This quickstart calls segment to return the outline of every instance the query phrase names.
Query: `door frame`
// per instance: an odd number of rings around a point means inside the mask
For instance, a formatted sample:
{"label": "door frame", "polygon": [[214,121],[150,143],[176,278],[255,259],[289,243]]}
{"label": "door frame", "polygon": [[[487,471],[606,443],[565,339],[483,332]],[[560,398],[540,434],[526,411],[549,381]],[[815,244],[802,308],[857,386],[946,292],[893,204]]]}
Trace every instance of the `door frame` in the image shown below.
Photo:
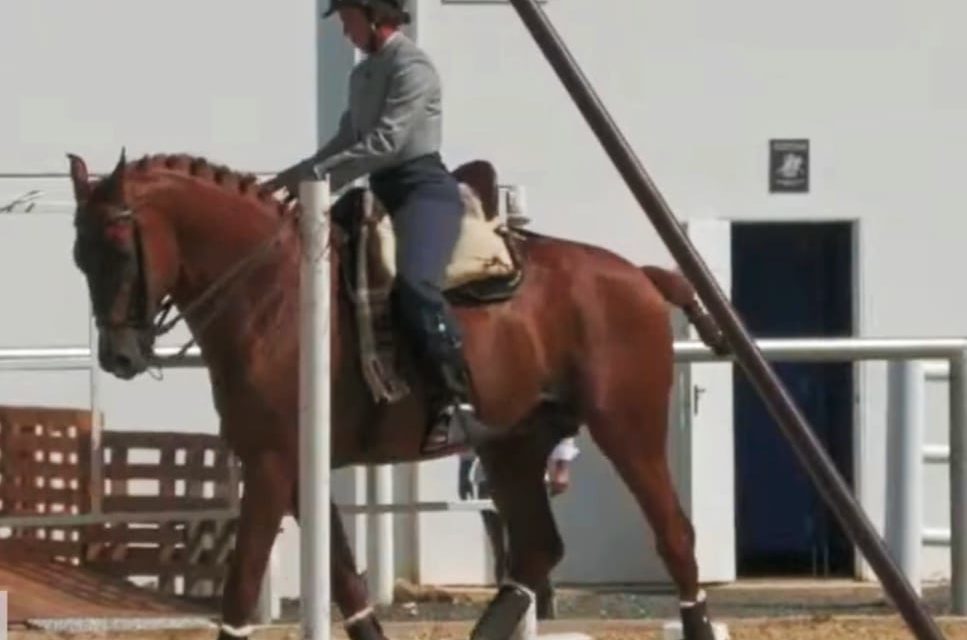
{"label": "door frame", "polygon": [[[851,301],[853,324],[852,338],[865,336],[869,316],[865,294],[866,288],[865,249],[867,244],[866,227],[860,216],[840,215],[818,215],[814,216],[765,214],[761,215],[731,215],[716,213],[705,213],[688,216],[682,221],[716,218],[732,225],[749,223],[758,224],[819,224],[844,223],[850,225],[851,247]],[[853,492],[862,508],[873,521],[873,514],[868,511],[872,503],[871,488],[877,486],[869,476],[880,467],[866,462],[867,452],[870,448],[868,422],[865,403],[870,382],[870,365],[864,362],[853,362],[852,455]],[[861,580],[875,579],[875,574],[863,556],[861,549],[854,545],[853,578]],[[731,290],[727,294],[731,305]]]}
{"label": "door frame", "polygon": [[[734,463],[733,364],[727,360],[718,362],[676,363],[668,447],[675,483],[683,509],[690,519],[696,534],[695,551],[700,583],[732,582],[736,580]],[[731,300],[731,220],[718,217],[695,217],[682,221],[683,231],[695,245],[707,253],[703,258],[717,283]],[[680,310],[672,315],[675,340],[699,341],[698,333]],[[718,469],[718,475],[708,473],[713,468]]]}

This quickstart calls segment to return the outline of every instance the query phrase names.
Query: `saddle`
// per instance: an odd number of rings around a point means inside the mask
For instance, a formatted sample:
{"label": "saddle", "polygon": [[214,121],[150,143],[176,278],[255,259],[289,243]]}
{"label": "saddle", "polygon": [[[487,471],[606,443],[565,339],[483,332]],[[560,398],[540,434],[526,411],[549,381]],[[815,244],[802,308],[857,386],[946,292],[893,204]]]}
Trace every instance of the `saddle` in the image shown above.
{"label": "saddle", "polygon": [[[410,391],[400,367],[402,346],[394,317],[392,294],[396,275],[395,260],[396,240],[391,219],[383,205],[370,189],[361,187],[348,191],[333,208],[333,221],[346,231],[347,239],[341,249],[343,284],[354,306],[362,370],[375,401],[395,402]],[[522,238],[514,229],[500,220],[498,209],[498,190],[495,170],[486,161],[475,161],[461,166],[452,172],[458,181],[464,209],[458,240],[445,274],[444,295],[455,307],[497,303],[511,298],[522,280],[524,272],[519,244]]]}

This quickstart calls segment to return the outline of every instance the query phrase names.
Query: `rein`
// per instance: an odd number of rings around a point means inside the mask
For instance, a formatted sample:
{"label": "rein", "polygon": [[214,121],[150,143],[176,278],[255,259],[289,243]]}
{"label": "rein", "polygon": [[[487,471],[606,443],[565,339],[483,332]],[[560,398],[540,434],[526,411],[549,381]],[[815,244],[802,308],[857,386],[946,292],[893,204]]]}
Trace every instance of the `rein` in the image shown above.
{"label": "rein", "polygon": [[[239,260],[222,274],[173,318],[166,323],[165,319],[175,305],[170,296],[163,302],[153,330],[153,337],[156,338],[169,332],[180,322],[199,310],[202,306],[215,298],[216,294],[225,293],[208,311],[194,333],[201,333],[220,313],[230,298],[229,293],[242,281],[244,276],[269,255],[269,251],[282,234],[288,222],[296,218],[298,209],[294,207],[284,212],[272,234],[263,241],[251,252]],[[171,356],[155,356],[151,359],[154,364],[161,365],[183,359],[189,349],[197,340],[194,335],[177,353]]]}
{"label": "rein", "polygon": [[[252,251],[239,260],[223,273],[200,294],[171,319],[166,321],[167,316],[176,305],[169,294],[162,304],[152,330],[152,337],[156,338],[168,333],[180,322],[195,313],[210,301],[215,300],[215,304],[210,308],[199,324],[195,332],[200,333],[218,316],[230,298],[228,294],[243,281],[242,277],[269,255],[269,251],[284,231],[286,224],[295,217],[296,208],[291,208],[284,213],[273,232]],[[151,359],[154,364],[162,364],[182,360],[190,348],[197,341],[194,336],[173,356],[155,356]],[[221,293],[227,294],[218,299],[214,296]]]}

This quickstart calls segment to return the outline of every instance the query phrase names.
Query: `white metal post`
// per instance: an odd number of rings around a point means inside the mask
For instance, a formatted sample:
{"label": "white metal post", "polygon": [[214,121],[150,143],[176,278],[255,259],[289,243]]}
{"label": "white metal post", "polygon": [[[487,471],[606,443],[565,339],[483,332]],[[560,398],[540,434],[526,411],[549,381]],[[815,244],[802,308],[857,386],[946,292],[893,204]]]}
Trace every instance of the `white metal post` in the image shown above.
{"label": "white metal post", "polygon": [[[384,605],[393,603],[395,574],[394,519],[393,513],[374,510],[370,513],[367,529],[371,543],[369,547],[371,552],[368,571],[370,577],[369,586],[376,604]],[[394,503],[393,466],[389,464],[368,467],[367,483],[370,498],[369,505],[390,505]]]}
{"label": "white metal post", "polygon": [[301,182],[299,191],[302,210],[299,220],[301,239],[300,316],[299,477],[301,552],[301,587],[300,592],[303,638],[310,640],[330,640],[330,424],[330,274],[328,250],[329,240],[328,212],[330,208],[329,181],[325,180]]}
{"label": "white metal post", "polygon": [[918,595],[922,593],[920,566],[922,547],[923,513],[923,447],[925,427],[925,372],[922,362],[909,360],[905,361],[890,361],[888,365],[887,458],[886,473],[886,519],[885,541],[900,569],[905,575]]}
{"label": "white metal post", "polygon": [[[420,512],[414,508],[407,511],[410,541],[410,571],[407,577],[415,584],[420,584],[422,580],[421,571],[421,523]],[[414,503],[420,502],[422,496],[421,487],[421,462],[412,462],[408,479],[408,488],[409,502]]]}
{"label": "white metal post", "polygon": [[967,507],[964,503],[967,498],[967,419],[967,351],[961,350],[958,355],[950,359],[949,391],[950,395],[949,440],[950,516],[951,590],[951,608],[954,615],[967,615],[967,538]]}
{"label": "white metal post", "polygon": [[346,505],[341,505],[340,510],[342,517],[351,519],[353,530],[352,534],[353,538],[352,547],[355,551],[357,562],[357,569],[368,574],[370,563],[368,550],[369,530],[368,514],[367,510],[370,502],[369,493],[368,467],[358,465],[353,467],[353,489],[350,508],[357,510],[353,512],[346,510]]}
{"label": "white metal post", "polygon": [[505,209],[506,222],[510,225],[520,227],[525,226],[531,221],[527,216],[527,203],[526,188],[522,185],[509,185],[506,192]]}

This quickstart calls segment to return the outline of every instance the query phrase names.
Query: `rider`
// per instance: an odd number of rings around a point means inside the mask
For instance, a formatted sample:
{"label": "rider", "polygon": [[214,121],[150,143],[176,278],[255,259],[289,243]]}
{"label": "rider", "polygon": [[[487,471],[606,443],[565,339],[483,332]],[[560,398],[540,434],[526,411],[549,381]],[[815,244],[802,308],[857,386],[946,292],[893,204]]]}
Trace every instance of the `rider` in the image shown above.
{"label": "rider", "polygon": [[406,0],[331,0],[323,19],[338,11],[346,37],[368,57],[353,68],[349,80],[349,103],[335,135],[313,155],[278,174],[272,182],[296,195],[299,182],[309,177],[328,175],[333,192],[367,174],[370,188],[391,214],[397,241],[397,293],[401,318],[422,358],[428,361],[430,423],[423,451],[432,452],[454,444],[465,444],[486,433],[486,429],[478,419],[470,395],[470,377],[462,351],[462,333],[441,291],[445,270],[459,234],[463,206],[456,181],[441,160],[441,83],[432,61],[399,28],[411,19],[404,6]]}

